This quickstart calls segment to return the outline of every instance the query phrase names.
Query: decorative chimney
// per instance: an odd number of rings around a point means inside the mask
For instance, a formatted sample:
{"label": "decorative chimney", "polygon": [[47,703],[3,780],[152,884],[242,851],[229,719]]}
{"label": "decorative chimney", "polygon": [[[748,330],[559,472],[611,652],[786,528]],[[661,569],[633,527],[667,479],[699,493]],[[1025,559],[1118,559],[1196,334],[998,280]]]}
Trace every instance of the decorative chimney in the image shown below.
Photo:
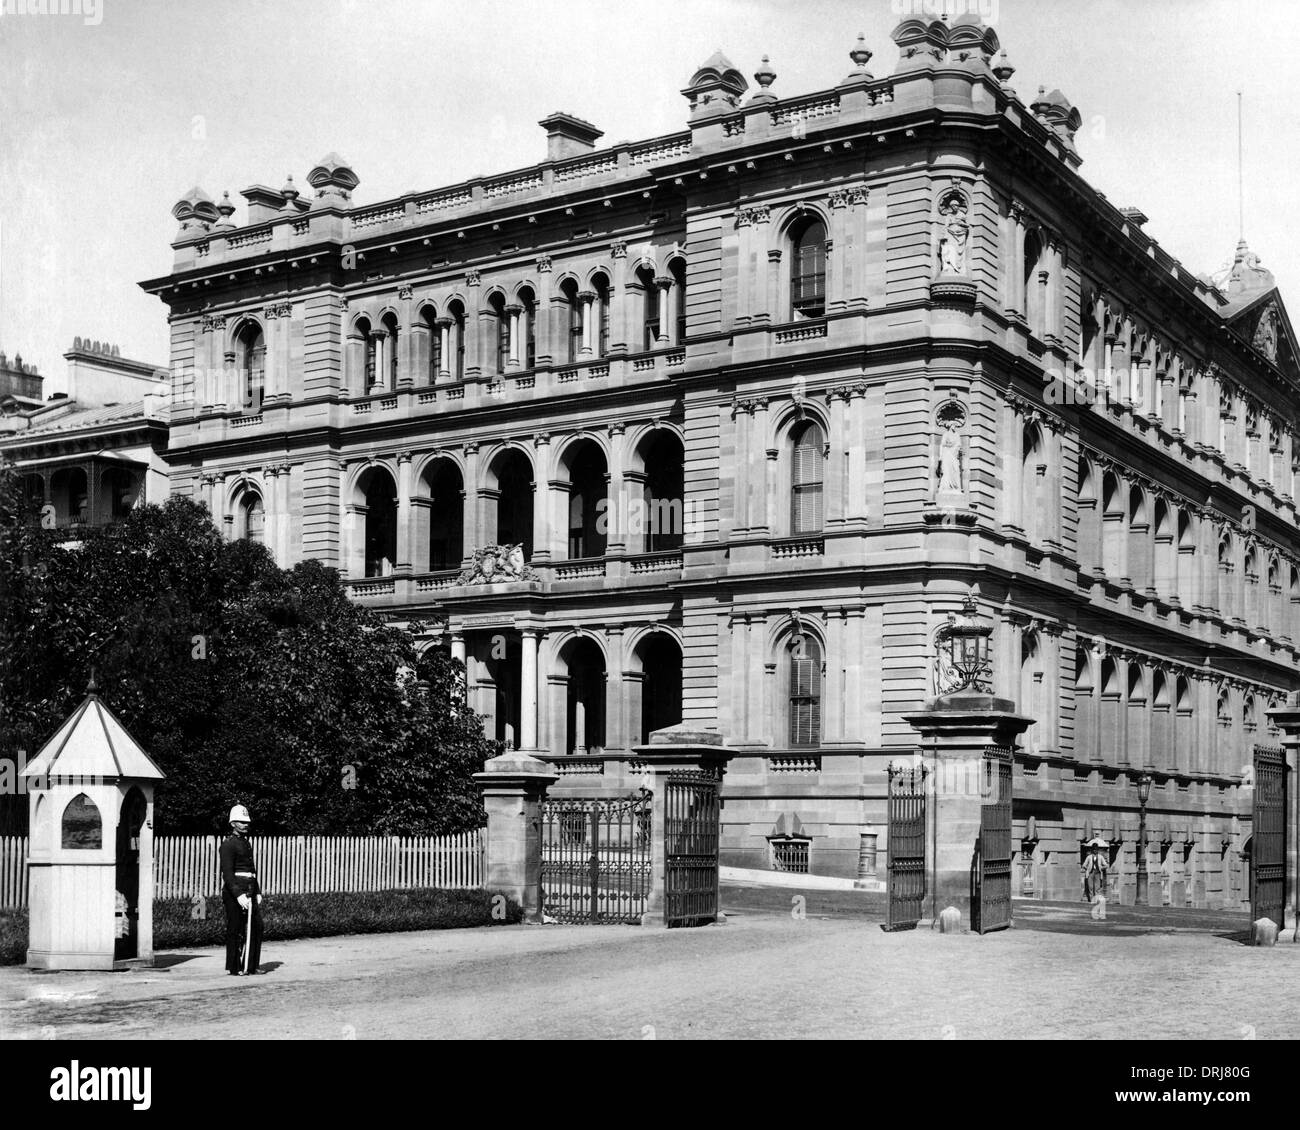
{"label": "decorative chimney", "polygon": [[334,151],[324,157],[308,174],[308,182],[317,192],[316,200],[312,203],[312,208],[339,207],[351,207],[351,192],[358,186],[359,180],[347,161]]}
{"label": "decorative chimney", "polygon": [[591,123],[570,114],[557,111],[538,122],[547,132],[547,161],[559,161],[592,151],[597,141],[604,133]]}
{"label": "decorative chimney", "polygon": [[195,186],[173,206],[172,213],[181,225],[175,238],[180,239],[196,236],[209,231],[219,218],[218,210],[208,195],[200,188]]}
{"label": "decorative chimney", "polygon": [[688,84],[681,92],[690,102],[691,113],[690,120],[694,122],[702,118],[717,116],[732,112],[738,107],[740,98],[749,87],[744,77],[718,49],[695,73]]}
{"label": "decorative chimney", "polygon": [[240,191],[248,204],[247,221],[249,225],[259,224],[274,217],[284,205],[284,198],[279,191],[264,185],[254,185]]}

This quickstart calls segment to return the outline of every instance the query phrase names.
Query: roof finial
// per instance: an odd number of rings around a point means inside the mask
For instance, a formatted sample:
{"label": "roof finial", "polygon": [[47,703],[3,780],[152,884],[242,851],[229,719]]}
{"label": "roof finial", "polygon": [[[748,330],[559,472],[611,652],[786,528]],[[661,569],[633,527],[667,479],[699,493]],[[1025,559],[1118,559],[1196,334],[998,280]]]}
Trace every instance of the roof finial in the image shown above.
{"label": "roof finial", "polygon": [[96,695],[98,691],[97,674],[97,669],[93,664],[90,669],[90,675],[86,694],[91,696]]}

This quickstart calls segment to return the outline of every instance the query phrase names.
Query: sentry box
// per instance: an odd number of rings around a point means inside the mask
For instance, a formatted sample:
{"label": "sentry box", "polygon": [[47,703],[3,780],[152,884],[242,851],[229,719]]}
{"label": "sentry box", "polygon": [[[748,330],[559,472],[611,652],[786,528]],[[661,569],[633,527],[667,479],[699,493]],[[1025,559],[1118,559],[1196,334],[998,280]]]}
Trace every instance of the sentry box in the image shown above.
{"label": "sentry box", "polygon": [[101,700],[92,681],[86,698],[22,772],[29,790],[29,968],[51,970],[107,970],[153,964],[153,790],[164,775]]}

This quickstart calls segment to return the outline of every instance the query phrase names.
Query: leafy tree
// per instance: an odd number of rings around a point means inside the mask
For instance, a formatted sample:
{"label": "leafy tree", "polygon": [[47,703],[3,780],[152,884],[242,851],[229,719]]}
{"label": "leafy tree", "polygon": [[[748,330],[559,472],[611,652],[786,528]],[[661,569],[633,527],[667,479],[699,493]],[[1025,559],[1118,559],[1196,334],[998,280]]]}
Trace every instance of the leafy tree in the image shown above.
{"label": "leafy tree", "polygon": [[[68,542],[66,531],[42,529],[20,497],[12,472],[0,467],[0,756],[33,755],[84,696],[93,666],[102,697],[168,776],[157,794],[156,829],[168,832],[210,832],[223,827],[231,803],[248,803],[261,830],[303,833],[446,833],[480,825],[483,808],[471,776],[499,747],[483,737],[482,720],[465,705],[463,667],[440,650],[417,654],[413,634],[350,602],[335,570],[312,560],[281,570],[261,544],[224,541],[202,505],[178,496],[135,510],[123,521]],[[25,819],[25,797],[9,798],[9,823]]]}

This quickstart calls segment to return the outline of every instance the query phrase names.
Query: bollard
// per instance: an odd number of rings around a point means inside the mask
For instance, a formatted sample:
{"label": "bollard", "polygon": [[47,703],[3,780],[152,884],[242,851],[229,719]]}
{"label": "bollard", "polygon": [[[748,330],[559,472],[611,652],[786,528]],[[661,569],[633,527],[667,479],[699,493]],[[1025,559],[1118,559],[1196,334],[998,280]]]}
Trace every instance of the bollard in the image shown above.
{"label": "bollard", "polygon": [[1263,917],[1252,923],[1251,944],[1255,946],[1273,946],[1277,940],[1278,934],[1278,926],[1273,920],[1267,917]]}
{"label": "bollard", "polygon": [[956,907],[949,906],[940,913],[938,921],[940,933],[955,933],[961,931],[961,913]]}

